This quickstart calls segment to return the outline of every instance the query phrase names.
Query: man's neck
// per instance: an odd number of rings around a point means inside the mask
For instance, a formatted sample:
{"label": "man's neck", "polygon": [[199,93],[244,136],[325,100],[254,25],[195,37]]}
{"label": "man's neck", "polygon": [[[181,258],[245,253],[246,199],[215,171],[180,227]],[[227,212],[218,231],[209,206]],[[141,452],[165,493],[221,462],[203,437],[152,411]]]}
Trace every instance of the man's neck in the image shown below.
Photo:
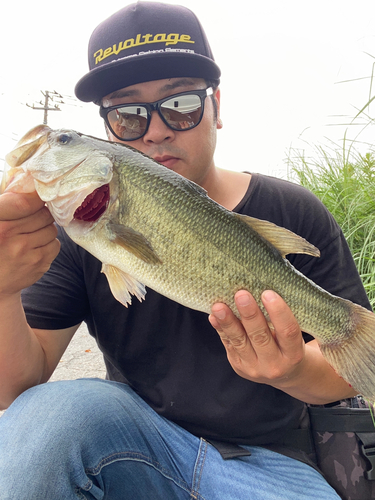
{"label": "man's neck", "polygon": [[207,191],[209,197],[229,210],[233,210],[241,201],[245,195],[249,186],[251,179],[251,175],[245,173],[226,170],[215,168],[212,172],[209,180],[203,186]]}

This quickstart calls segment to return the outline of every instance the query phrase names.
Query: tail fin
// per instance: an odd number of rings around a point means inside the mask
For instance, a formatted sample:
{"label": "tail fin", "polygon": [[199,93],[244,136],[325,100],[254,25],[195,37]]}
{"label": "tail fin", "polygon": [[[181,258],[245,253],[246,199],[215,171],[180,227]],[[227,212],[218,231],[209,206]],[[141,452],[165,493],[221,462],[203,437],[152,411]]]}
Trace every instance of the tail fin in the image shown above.
{"label": "tail fin", "polygon": [[341,344],[336,346],[325,344],[319,345],[324,356],[338,374],[363,396],[373,406],[375,402],[375,314],[356,304],[352,304],[352,313],[351,318],[355,327],[352,336],[348,338]]}

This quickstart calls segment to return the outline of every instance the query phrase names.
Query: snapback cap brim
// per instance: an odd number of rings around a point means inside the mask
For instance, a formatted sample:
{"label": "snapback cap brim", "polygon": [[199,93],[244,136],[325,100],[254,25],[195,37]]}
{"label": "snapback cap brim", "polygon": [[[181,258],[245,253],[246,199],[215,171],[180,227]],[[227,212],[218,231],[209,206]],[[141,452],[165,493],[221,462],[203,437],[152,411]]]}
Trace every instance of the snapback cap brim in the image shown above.
{"label": "snapback cap brim", "polygon": [[75,86],[75,95],[84,102],[94,102],[98,104],[103,97],[117,90],[139,83],[169,78],[177,78],[181,77],[200,78],[219,81],[221,72],[214,60],[198,54],[175,52],[177,53],[153,53],[119,59],[92,70],[81,78]]}

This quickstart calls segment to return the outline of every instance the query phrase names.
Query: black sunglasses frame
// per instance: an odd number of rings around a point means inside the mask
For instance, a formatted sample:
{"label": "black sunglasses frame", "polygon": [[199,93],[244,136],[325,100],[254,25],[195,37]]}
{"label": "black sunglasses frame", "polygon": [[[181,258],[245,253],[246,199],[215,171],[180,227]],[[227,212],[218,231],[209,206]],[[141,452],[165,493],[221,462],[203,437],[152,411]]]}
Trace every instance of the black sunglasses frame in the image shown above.
{"label": "black sunglasses frame", "polygon": [[[108,128],[115,137],[121,141],[126,142],[137,140],[143,137],[147,132],[150,124],[152,111],[157,111],[163,122],[172,130],[181,132],[193,129],[200,124],[204,113],[204,108],[205,98],[213,94],[213,87],[207,87],[209,88],[189,91],[171,95],[151,103],[125,103],[107,107],[100,106],[99,113],[104,120]],[[181,129],[173,127],[169,124],[163,115],[161,109],[163,103],[183,95],[196,95],[200,98],[201,106],[201,114],[197,123],[188,128]],[[122,138],[115,133],[109,122],[108,115],[111,111],[126,107],[127,106],[141,106],[145,108],[147,112],[147,121],[145,130],[139,137],[128,139]]]}

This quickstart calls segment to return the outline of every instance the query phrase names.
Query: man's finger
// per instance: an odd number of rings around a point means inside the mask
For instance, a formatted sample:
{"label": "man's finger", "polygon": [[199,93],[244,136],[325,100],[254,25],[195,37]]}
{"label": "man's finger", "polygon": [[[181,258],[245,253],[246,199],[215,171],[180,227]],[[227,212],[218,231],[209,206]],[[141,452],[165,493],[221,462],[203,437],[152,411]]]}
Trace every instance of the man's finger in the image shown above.
{"label": "man's finger", "polygon": [[301,331],[297,321],[289,307],[281,297],[273,291],[265,291],[262,295],[262,301],[265,308],[275,329],[277,341],[280,349],[284,355],[290,358],[300,357],[303,350],[304,343]]}
{"label": "man's finger", "polygon": [[211,324],[218,332],[223,343],[227,349],[233,348],[238,351],[241,352],[249,348],[252,350],[245,331],[240,321],[226,305],[221,303],[217,303],[212,306],[212,313],[209,318]]}
{"label": "man's finger", "polygon": [[24,194],[7,192],[0,195],[0,220],[5,221],[10,221],[24,218],[38,211],[44,206],[44,202],[41,200],[36,192]]}
{"label": "man's finger", "polygon": [[242,290],[235,295],[235,299],[236,305],[240,314],[242,323],[248,338],[258,355],[263,354],[270,356],[274,356],[277,350],[275,342],[266,320],[263,314],[255,300],[249,292]]}

